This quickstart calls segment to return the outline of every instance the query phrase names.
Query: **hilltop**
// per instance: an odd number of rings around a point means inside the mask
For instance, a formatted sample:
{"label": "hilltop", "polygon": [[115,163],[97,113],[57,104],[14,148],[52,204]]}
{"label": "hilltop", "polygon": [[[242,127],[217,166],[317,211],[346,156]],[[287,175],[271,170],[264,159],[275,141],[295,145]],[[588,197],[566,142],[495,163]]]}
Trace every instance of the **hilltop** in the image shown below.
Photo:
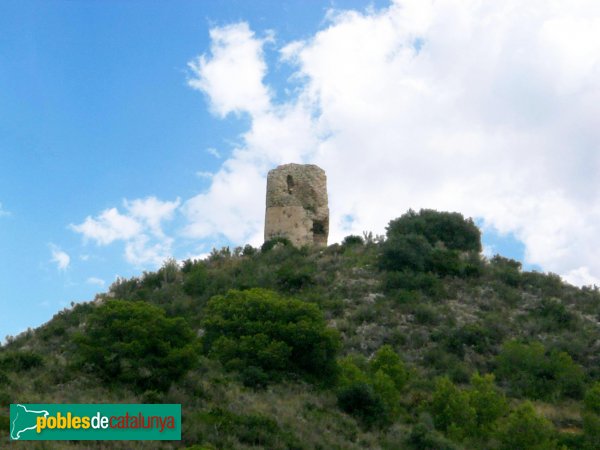
{"label": "hilltop", "polygon": [[[577,288],[562,281],[558,275],[523,270],[519,262],[497,255],[488,259],[481,254],[480,230],[460,214],[424,210],[410,211],[389,223],[386,236],[347,236],[340,245],[296,248],[283,238],[271,239],[261,247],[217,248],[204,260],[166,261],[161,269],[130,279],[120,279],[92,302],[77,304],[56,314],[47,324],[9,339],[0,352],[0,440],[8,440],[8,403],[182,403],[183,422],[182,442],[161,443],[161,448],[216,449],[516,449],[587,449],[600,448],[600,293],[596,287]],[[34,448],[157,448],[153,442],[57,442]]]}

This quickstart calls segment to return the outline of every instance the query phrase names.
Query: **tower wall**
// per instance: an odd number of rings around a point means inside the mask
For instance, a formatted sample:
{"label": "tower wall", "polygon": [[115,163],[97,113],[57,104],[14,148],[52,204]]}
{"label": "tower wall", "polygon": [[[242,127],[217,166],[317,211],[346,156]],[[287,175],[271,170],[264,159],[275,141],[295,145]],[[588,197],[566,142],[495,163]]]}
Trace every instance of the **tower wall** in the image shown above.
{"label": "tower wall", "polygon": [[265,229],[265,241],[277,237],[286,237],[296,246],[311,245],[326,246],[329,229],[329,215],[326,179],[324,170],[315,165],[284,164],[268,172],[267,183]]}

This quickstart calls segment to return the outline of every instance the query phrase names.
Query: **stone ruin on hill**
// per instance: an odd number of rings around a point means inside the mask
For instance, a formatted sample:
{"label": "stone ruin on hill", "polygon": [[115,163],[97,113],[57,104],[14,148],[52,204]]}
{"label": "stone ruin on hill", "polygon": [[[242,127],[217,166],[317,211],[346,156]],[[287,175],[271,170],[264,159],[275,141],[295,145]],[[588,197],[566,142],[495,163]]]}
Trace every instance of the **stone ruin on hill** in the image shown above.
{"label": "stone ruin on hill", "polygon": [[284,164],[268,172],[267,183],[265,229],[264,237],[265,241],[276,237],[284,237],[290,240],[292,244],[298,247],[305,245],[326,246],[329,232],[329,213],[325,171],[316,165]]}

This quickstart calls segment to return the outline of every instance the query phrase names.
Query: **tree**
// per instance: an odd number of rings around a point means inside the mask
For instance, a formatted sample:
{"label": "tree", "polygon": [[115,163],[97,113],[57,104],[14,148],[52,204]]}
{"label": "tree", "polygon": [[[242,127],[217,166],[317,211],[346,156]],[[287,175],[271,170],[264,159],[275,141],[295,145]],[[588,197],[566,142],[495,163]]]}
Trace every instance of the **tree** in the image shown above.
{"label": "tree", "polygon": [[480,231],[471,219],[465,219],[462,214],[455,212],[440,212],[428,209],[422,209],[417,213],[411,209],[399,218],[391,221],[386,229],[388,240],[396,236],[415,234],[423,236],[432,247],[441,242],[448,250],[470,251],[481,252],[481,235]]}
{"label": "tree", "polygon": [[[398,354],[388,345],[383,345],[368,363],[365,359],[359,356],[352,356],[340,359],[339,363],[338,390],[338,404],[343,410],[356,417],[367,426],[377,424],[381,426],[391,424],[401,411],[401,393],[408,379],[408,372]],[[376,418],[370,416],[376,413]]]}
{"label": "tree", "polygon": [[508,404],[505,397],[495,385],[493,374],[487,374],[482,376],[475,372],[471,379],[471,388],[469,391],[469,404],[475,409],[476,415],[475,419],[477,430],[477,434],[481,436],[489,434],[493,429],[498,419],[505,415],[508,411]]}
{"label": "tree", "polygon": [[368,428],[377,424],[381,425],[387,422],[387,417],[384,404],[380,396],[376,394],[371,384],[356,382],[340,390],[338,394],[338,404],[341,409],[357,418]]}
{"label": "tree", "polygon": [[198,296],[202,295],[205,291],[208,283],[208,272],[205,265],[202,263],[196,263],[189,268],[184,281],[183,285],[183,289],[188,295],[193,296]]}
{"label": "tree", "polygon": [[585,449],[596,449],[600,448],[600,382],[596,382],[586,392],[584,399],[583,424],[584,434],[584,441]]}
{"label": "tree", "polygon": [[399,356],[390,345],[384,345],[378,349],[369,365],[370,370],[373,375],[380,372],[388,376],[391,380],[395,388],[399,391],[403,389],[408,379],[408,372]]}
{"label": "tree", "polygon": [[421,210],[418,214],[410,209],[406,214],[390,222],[387,228],[387,240],[382,244],[379,265],[381,270],[398,272],[402,271],[431,272],[441,276],[478,276],[481,271],[481,262],[479,256],[481,249],[480,232],[471,219],[466,219],[459,213],[438,212],[433,210]]}
{"label": "tree", "polygon": [[411,270],[421,272],[425,270],[428,266],[428,261],[432,250],[431,246],[423,236],[416,234],[409,234],[389,237],[382,245],[382,250],[379,262],[380,268],[384,270],[393,271]]}
{"label": "tree", "polygon": [[118,300],[108,300],[92,311],[83,332],[75,336],[76,352],[76,364],[95,373],[106,382],[117,382],[127,384],[140,391],[149,390],[166,390],[172,382],[178,380],[194,365],[197,355],[197,343],[195,335],[183,318],[167,318],[163,309],[140,301],[134,302]]}
{"label": "tree", "polygon": [[540,450],[553,450],[557,448],[556,438],[556,433],[551,423],[546,419],[538,415],[530,402],[525,402],[513,411],[500,426],[497,436],[500,443],[500,450],[513,450],[517,449]]}
{"label": "tree", "polygon": [[334,380],[337,368],[335,359],[339,346],[339,337],[335,331],[327,328],[322,314],[316,305],[293,299],[284,298],[275,292],[263,289],[255,288],[243,291],[231,290],[225,295],[213,297],[207,304],[203,326],[205,333],[202,339],[204,350],[208,355],[218,359],[229,369],[242,371],[249,367],[256,367],[268,374],[271,380],[278,380],[285,376],[294,374],[310,381],[329,382]]}
{"label": "tree", "polygon": [[575,363],[567,353],[555,351],[548,352],[540,342],[534,342],[527,344],[514,340],[505,343],[497,359],[497,368],[496,373],[499,378],[506,381],[515,395],[529,397],[535,399],[553,400],[565,396],[576,397],[580,395],[583,385],[584,376],[582,368]]}
{"label": "tree", "polygon": [[471,406],[468,393],[462,390],[453,384],[448,377],[443,377],[437,380],[435,390],[433,394],[430,408],[436,428],[441,431],[447,433],[450,438],[460,440],[467,436],[474,427],[476,422],[477,414],[476,410]]}

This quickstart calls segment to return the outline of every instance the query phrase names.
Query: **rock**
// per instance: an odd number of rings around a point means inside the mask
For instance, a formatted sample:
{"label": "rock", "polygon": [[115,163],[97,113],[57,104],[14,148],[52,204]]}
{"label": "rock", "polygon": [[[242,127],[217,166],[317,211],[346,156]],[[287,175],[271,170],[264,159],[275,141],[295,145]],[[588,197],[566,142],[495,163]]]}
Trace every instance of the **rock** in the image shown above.
{"label": "rock", "polygon": [[326,246],[329,228],[329,216],[326,177],[324,170],[315,165],[288,164],[279,166],[268,173],[267,182],[265,229],[265,241],[277,237],[284,237],[290,240],[293,245],[298,246],[309,245]]}

